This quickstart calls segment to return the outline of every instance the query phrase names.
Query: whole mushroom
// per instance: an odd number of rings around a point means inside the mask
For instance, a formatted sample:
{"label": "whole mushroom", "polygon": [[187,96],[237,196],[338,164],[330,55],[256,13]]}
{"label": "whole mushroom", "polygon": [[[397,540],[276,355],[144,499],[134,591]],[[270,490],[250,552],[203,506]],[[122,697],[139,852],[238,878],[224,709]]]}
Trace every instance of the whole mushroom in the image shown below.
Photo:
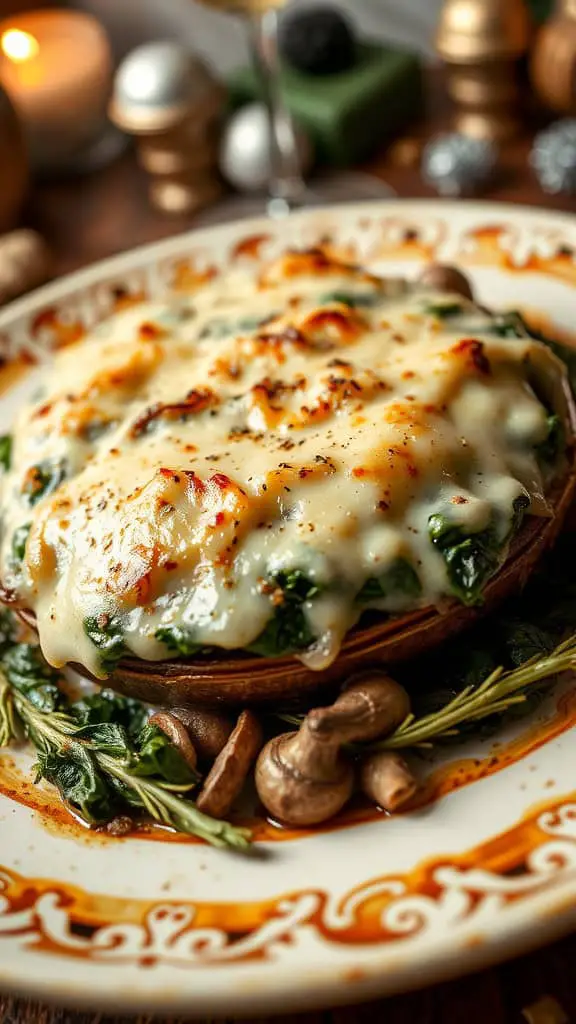
{"label": "whole mushroom", "polygon": [[360,771],[360,787],[363,793],[381,808],[391,813],[396,812],[406,805],[416,792],[418,788],[418,783],[405,760],[395,751],[384,750],[372,754],[363,761]]}
{"label": "whole mushroom", "polygon": [[409,713],[410,707],[407,692],[384,672],[367,672],[350,680],[348,685],[332,706],[315,709],[309,712],[298,731],[277,736],[264,747],[258,759],[255,776],[258,795],[270,814],[284,824],[296,826],[316,825],[332,817],[340,811],[351,796],[354,785],[354,764],[344,745],[359,740],[373,740],[395,729]]}

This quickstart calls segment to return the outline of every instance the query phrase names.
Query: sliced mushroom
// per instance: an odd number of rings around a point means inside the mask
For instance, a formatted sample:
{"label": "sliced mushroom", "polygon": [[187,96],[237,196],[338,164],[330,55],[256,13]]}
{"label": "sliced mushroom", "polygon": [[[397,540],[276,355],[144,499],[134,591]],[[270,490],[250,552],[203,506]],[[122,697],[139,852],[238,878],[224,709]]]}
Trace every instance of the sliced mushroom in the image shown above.
{"label": "sliced mushroom", "polygon": [[180,753],[183,759],[194,772],[197,765],[197,755],[184,724],[173,714],[167,711],[159,711],[152,715],[149,721],[151,725],[155,725],[165,733]]}
{"label": "sliced mushroom", "polygon": [[467,276],[454,266],[432,262],[427,264],[418,277],[418,282],[436,290],[458,294],[470,300],[474,299],[473,289]]}
{"label": "sliced mushroom", "polygon": [[263,738],[260,723],[252,711],[246,710],[240,714],[235,727],[213,765],[196,800],[199,810],[216,818],[221,818],[225,816],[240,793],[248,775],[251,766],[262,746]]}
{"label": "sliced mushroom", "polygon": [[396,812],[406,805],[418,790],[418,783],[405,760],[397,753],[393,751],[381,751],[373,754],[363,761],[360,772],[360,787],[364,794],[382,808],[390,812]]}
{"label": "sliced mushroom", "polygon": [[171,713],[179,719],[185,727],[201,762],[213,762],[225,746],[234,728],[234,722],[228,717],[220,713],[202,709],[184,706],[171,708]]}

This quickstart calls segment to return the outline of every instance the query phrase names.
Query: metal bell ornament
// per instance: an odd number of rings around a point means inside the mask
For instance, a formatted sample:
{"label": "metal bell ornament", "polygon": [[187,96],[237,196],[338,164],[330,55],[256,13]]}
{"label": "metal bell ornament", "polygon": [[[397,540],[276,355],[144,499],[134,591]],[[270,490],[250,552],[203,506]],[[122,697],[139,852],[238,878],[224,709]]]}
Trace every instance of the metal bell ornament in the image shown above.
{"label": "metal bell ornament", "polygon": [[473,138],[459,133],[446,133],[433,138],[425,147],[422,159],[422,173],[426,182],[433,187],[442,195],[449,196],[468,195],[476,193],[492,179],[496,167],[498,152],[494,143],[488,139]]}
{"label": "metal bell ornament", "polygon": [[536,136],[530,155],[530,162],[543,190],[549,193],[559,193],[576,194],[576,119],[563,119],[551,125]]}
{"label": "metal bell ornament", "polygon": [[[271,174],[270,158],[272,142],[268,112],[263,104],[253,103],[243,107],[232,116],[225,127],[220,141],[219,164],[220,172],[229,185],[238,191],[247,193],[265,191],[269,183]],[[305,132],[292,122],[290,129],[294,135],[301,172],[305,176],[312,164],[312,146]]]}

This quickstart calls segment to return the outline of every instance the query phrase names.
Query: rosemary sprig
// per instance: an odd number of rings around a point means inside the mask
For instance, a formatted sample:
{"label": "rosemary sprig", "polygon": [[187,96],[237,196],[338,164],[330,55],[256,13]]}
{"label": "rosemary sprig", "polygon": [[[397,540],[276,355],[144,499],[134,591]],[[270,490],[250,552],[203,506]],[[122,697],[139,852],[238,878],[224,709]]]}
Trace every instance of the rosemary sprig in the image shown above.
{"label": "rosemary sprig", "polygon": [[[214,819],[200,812],[193,802],[182,797],[193,787],[194,782],[176,783],[138,775],[138,756],[128,749],[117,757],[98,747],[98,743],[78,736],[82,729],[79,724],[67,711],[53,710],[48,712],[39,710],[26,695],[11,685],[4,671],[0,669],[0,747],[7,746],[16,736],[16,720],[20,720],[24,732],[38,752],[38,778],[56,776],[56,768],[68,772],[67,783],[72,786],[70,779],[75,765],[84,769],[83,788],[92,785],[90,793],[91,806],[97,806],[99,777],[103,776],[130,806],[143,809],[155,820],[179,831],[196,836],[217,847],[226,847],[240,850],[248,847],[251,839],[249,830],[233,826],[227,822]],[[103,800],[107,792],[104,787]]]}
{"label": "rosemary sprig", "polygon": [[459,726],[507,711],[511,707],[526,700],[526,690],[535,684],[568,670],[576,666],[576,633],[560,643],[547,657],[536,656],[515,669],[506,672],[500,665],[477,687],[467,686],[442,708],[435,712],[419,718],[411,715],[389,736],[369,746],[370,751],[432,746],[430,741],[457,734]]}
{"label": "rosemary sprig", "polygon": [[[432,741],[459,734],[459,726],[505,712],[515,705],[522,703],[527,699],[526,691],[535,684],[576,667],[576,633],[560,643],[549,655],[543,657],[538,655],[512,670],[505,671],[503,666],[496,667],[478,686],[467,685],[449,702],[435,712],[418,717],[411,713],[396,730],[383,739],[369,744],[354,744],[353,749],[359,753],[375,752],[383,750],[432,747]],[[279,714],[278,718],[297,729],[302,723],[305,715]]]}
{"label": "rosemary sprig", "polygon": [[16,724],[12,691],[8,682],[2,672],[0,675],[0,749],[9,746],[12,741],[16,738]]}

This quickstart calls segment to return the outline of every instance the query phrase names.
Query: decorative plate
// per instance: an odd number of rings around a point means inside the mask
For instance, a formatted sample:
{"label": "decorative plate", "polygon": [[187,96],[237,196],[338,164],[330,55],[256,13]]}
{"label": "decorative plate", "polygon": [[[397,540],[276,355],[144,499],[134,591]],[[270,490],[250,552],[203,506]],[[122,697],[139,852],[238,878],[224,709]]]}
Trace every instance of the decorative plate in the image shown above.
{"label": "decorative plate", "polygon": [[[565,933],[576,924],[576,683],[564,678],[534,718],[524,719],[497,737],[446,748],[427,761],[424,794],[418,809],[395,817],[353,811],[327,830],[286,832],[256,821],[257,848],[249,857],[217,851],[186,838],[157,831],[124,840],[86,831],[64,812],[49,790],[32,785],[28,752],[0,754],[0,988],[68,1003],[208,1016],[303,1009],[403,991],[511,956]],[[40,376],[46,349],[74,343],[86,330],[115,309],[167,291],[191,292],[226,265],[268,258],[278,245],[328,243],[340,253],[384,273],[414,273],[418,262],[433,258],[462,265],[473,278],[479,299],[493,306],[537,310],[551,319],[557,332],[568,332],[573,324],[576,277],[576,217],[484,203],[389,202],[300,213],[288,223],[244,222],[186,235],[99,264],[21,300],[0,314],[2,428],[10,423],[15,407]]]}

